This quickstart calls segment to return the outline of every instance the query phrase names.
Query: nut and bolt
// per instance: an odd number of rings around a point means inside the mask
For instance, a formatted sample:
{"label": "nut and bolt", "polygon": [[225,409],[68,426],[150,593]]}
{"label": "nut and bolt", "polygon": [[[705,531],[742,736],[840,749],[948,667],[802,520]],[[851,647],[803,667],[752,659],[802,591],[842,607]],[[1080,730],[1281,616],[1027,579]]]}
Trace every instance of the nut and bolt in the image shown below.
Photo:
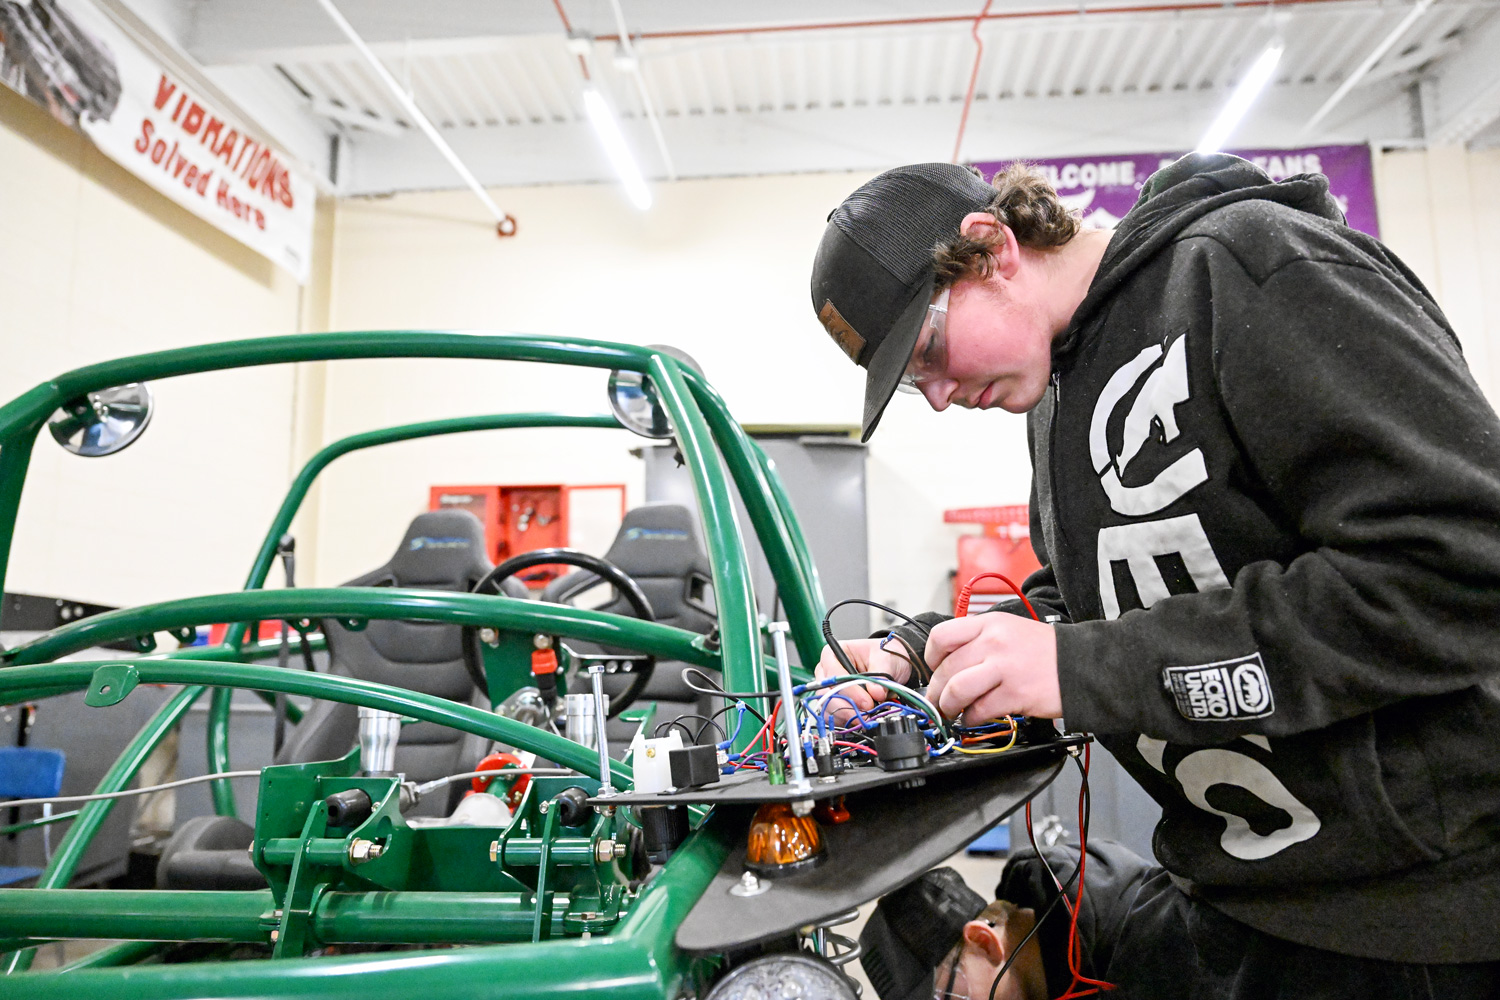
{"label": "nut and bolt", "polygon": [[597,862],[604,863],[608,862],[619,856],[623,856],[623,845],[619,845],[622,849],[620,853],[616,853],[616,842],[611,839],[601,839],[595,843],[595,857]]}
{"label": "nut and bolt", "polygon": [[489,858],[492,863],[496,863],[499,859],[500,841],[496,840],[491,842],[488,849]]}
{"label": "nut and bolt", "polygon": [[771,887],[769,881],[760,879],[752,872],[747,870],[742,875],[741,879],[728,890],[729,894],[739,897],[753,897],[768,891]]}
{"label": "nut and bolt", "polygon": [[351,864],[357,865],[378,859],[384,852],[384,846],[377,842],[361,838],[356,838],[351,842],[348,852],[348,857]]}
{"label": "nut and bolt", "polygon": [[481,641],[488,645],[493,646],[498,645],[498,635],[497,631],[491,628],[481,628],[478,634]]}

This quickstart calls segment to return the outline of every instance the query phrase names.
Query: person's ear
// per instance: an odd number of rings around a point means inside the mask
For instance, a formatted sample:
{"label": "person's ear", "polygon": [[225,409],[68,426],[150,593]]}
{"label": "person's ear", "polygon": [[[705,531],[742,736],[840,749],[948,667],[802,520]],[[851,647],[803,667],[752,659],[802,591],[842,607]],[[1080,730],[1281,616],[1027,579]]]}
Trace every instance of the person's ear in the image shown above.
{"label": "person's ear", "polygon": [[985,920],[976,919],[968,922],[963,928],[963,937],[966,943],[982,952],[990,962],[997,966],[1003,963],[1006,957],[1003,940],[1001,934],[1002,929]]}
{"label": "person's ear", "polygon": [[994,245],[990,253],[995,262],[994,272],[1007,279],[1014,277],[1021,263],[1019,243],[1010,227],[1000,223],[990,212],[972,212],[963,217],[959,229],[961,235],[970,239],[992,241]]}

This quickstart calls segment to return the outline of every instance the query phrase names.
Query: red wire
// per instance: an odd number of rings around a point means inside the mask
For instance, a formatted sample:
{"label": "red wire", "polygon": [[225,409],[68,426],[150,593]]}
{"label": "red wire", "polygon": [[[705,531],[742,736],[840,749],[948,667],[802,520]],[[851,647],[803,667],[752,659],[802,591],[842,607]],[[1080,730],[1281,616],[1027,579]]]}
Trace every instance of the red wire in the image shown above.
{"label": "red wire", "polygon": [[755,746],[764,736],[766,740],[766,751],[770,752],[774,750],[773,734],[775,721],[780,707],[779,699],[776,705],[764,726],[746,746],[744,755],[749,755]]}
{"label": "red wire", "polygon": [[969,603],[974,585],[980,581],[989,578],[998,579],[1020,598],[1029,613],[1034,620],[1041,621],[1034,608],[1020,588],[1009,578],[999,573],[993,572],[986,572],[977,575],[970,579],[961,589],[955,607],[956,618],[967,616]]}
{"label": "red wire", "polygon": [[[1115,984],[1085,976],[1080,972],[1081,948],[1078,942],[1077,931],[1078,917],[1081,911],[1085,885],[1086,841],[1084,813],[1090,757],[1090,744],[1084,744],[1083,782],[1080,789],[1079,806],[1080,854],[1078,878],[1078,890],[1073,908],[1069,934],[1068,953],[1069,969],[1073,977],[1068,989],[1058,1000],[1070,1000],[1117,988]],[[1087,984],[1093,988],[1083,990],[1076,989],[1081,984]]]}

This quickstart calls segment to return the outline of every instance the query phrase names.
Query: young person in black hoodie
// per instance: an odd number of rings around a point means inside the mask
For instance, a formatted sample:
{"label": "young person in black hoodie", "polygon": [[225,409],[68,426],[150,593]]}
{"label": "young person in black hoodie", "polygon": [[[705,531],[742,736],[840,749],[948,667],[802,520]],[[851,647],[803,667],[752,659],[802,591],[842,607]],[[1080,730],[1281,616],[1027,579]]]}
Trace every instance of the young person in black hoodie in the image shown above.
{"label": "young person in black hoodie", "polygon": [[[1152,912],[1171,954],[1197,957],[1167,982],[1143,959],[1141,982],[1113,963],[1128,996],[1185,997],[1500,995],[1500,422],[1466,368],[1455,334],[1420,281],[1378,241],[1346,227],[1321,175],[1274,182],[1245,160],[1218,154],[1188,157],[1154,175],[1116,231],[1081,230],[1038,176],[1013,169],[988,186],[962,167],[933,163],[890,170],[863,186],[832,213],[813,268],[813,304],[827,332],[867,374],[865,439],[902,381],[940,410],[953,404],[1026,413],[1033,461],[1032,540],[1043,567],[1023,587],[1049,625],[1011,614],[920,618],[930,635],[897,629],[915,664],[868,639],[845,644],[857,666],[929,683],[929,695],[946,714],[1066,716],[1070,728],[1093,732],[1164,809],[1153,845],[1177,896]],[[1333,971],[1303,993],[1309,967]]]}

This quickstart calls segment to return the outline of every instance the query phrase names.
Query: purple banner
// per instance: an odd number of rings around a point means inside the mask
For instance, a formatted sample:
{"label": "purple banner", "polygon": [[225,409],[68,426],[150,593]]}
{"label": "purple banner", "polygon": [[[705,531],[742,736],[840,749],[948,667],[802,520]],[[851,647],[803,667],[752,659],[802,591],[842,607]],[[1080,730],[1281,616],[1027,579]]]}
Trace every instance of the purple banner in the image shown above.
{"label": "purple banner", "polygon": [[[1146,179],[1156,170],[1178,159],[1183,153],[1149,153],[1026,160],[1046,173],[1066,205],[1080,213],[1088,226],[1111,228],[1132,208]],[[1278,181],[1300,173],[1322,173],[1328,177],[1331,192],[1344,212],[1349,226],[1379,238],[1370,151],[1367,145],[1335,145],[1282,150],[1229,150],[1235,154],[1253,162]],[[972,164],[988,179],[1013,161],[992,161]]]}

